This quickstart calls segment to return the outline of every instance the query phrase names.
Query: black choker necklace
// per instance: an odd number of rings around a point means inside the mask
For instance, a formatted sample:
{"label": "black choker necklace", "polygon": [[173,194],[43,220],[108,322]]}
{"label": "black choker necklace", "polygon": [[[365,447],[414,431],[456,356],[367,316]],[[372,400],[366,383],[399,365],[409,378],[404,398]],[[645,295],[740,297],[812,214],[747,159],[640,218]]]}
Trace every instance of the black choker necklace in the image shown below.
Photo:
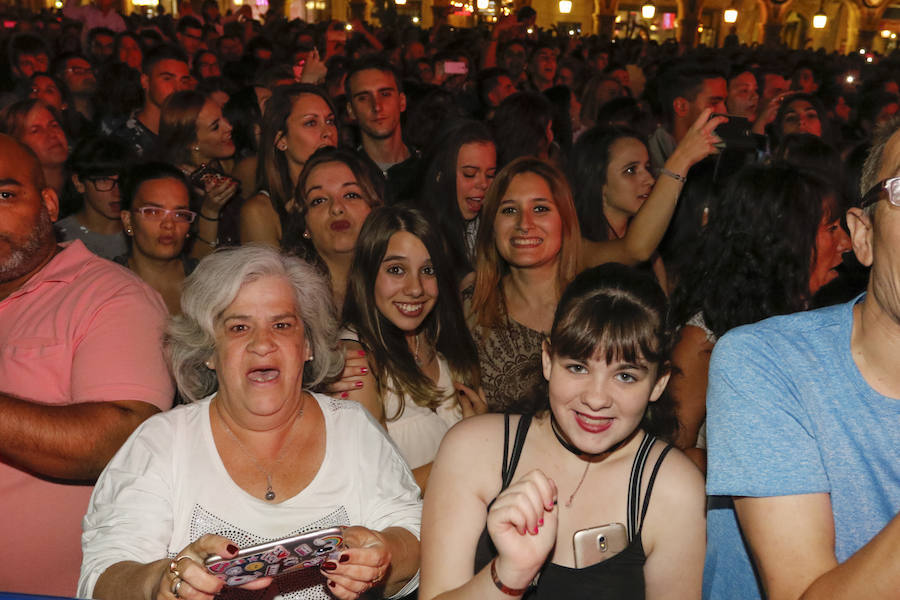
{"label": "black choker necklace", "polygon": [[603,452],[591,454],[581,450],[569,442],[564,438],[554,414],[551,409],[551,428],[556,438],[564,448],[573,454],[580,457],[585,456],[592,458],[610,454],[626,443],[630,436],[618,442],[610,448]]}

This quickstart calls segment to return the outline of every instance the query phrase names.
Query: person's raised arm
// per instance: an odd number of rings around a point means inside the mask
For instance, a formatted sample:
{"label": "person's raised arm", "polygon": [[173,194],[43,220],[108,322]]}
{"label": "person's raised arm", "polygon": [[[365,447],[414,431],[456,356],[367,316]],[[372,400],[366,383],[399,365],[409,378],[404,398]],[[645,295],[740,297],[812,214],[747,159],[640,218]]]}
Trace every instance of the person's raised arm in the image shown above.
{"label": "person's raised arm", "polygon": [[511,31],[517,27],[518,23],[514,15],[510,15],[501,18],[492,30],[490,38],[484,50],[482,58],[482,69],[492,68],[497,66],[497,51],[501,36],[506,31]]}
{"label": "person's raised arm", "polygon": [[831,502],[828,494],[819,493],[776,497],[736,498],[734,503],[739,522],[769,600],[823,599],[834,600],[866,598],[871,599],[896,599],[900,584],[900,516],[894,517],[881,532],[846,561],[838,565],[835,553],[835,533]]}
{"label": "person's raised arm", "polygon": [[675,403],[678,416],[679,430],[675,440],[675,446],[683,450],[696,447],[699,430],[705,419],[706,413],[706,395],[710,356],[714,345],[708,338],[704,330],[693,325],[685,325],[680,332],[678,341],[673,351],[672,360],[677,369],[669,382],[668,391]]}
{"label": "person's raised arm", "polygon": [[[555,544],[558,512],[555,503],[557,496],[555,484],[539,471],[532,471],[498,496],[486,518],[487,506],[500,487],[500,462],[502,450],[502,415],[485,415],[462,421],[445,436],[433,468],[423,510],[422,547],[422,567],[419,596],[422,600],[466,598],[509,600],[510,595],[501,591],[494,582],[495,578],[508,588],[523,589],[530,583]],[[472,577],[477,543],[486,523],[491,538],[498,550],[498,557]],[[451,554],[446,548],[455,548]]]}
{"label": "person's raised arm", "polygon": [[717,151],[716,144],[722,141],[713,132],[718,125],[727,121],[725,117],[710,117],[712,109],[705,109],[694,123],[666,162],[647,200],[630,222],[626,234],[620,239],[596,242],[584,240],[582,246],[582,263],[585,268],[609,262],[618,262],[629,265],[634,265],[649,259],[664,236],[674,212],[681,189],[691,166]]}
{"label": "person's raised arm", "polygon": [[252,242],[263,243],[278,248],[281,242],[281,234],[277,223],[278,216],[272,206],[271,201],[266,194],[257,193],[243,202],[240,211],[240,220],[239,233],[241,242],[245,244]]}

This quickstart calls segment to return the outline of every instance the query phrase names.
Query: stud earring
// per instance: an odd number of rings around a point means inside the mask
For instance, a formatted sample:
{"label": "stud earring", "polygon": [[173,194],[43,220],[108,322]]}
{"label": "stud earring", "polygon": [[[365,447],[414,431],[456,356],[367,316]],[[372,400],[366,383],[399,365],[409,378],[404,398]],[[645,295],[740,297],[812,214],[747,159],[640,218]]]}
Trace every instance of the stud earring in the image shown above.
{"label": "stud earring", "polygon": [[195,145],[193,148],[194,151],[197,152],[200,150],[199,147],[199,145]]}
{"label": "stud earring", "polygon": [[127,227],[125,231],[127,235],[131,236],[133,235],[133,231],[131,227]]}
{"label": "stud earring", "polygon": [[311,239],[311,236],[309,232],[308,231],[304,231],[302,235],[303,238],[307,239]]}
{"label": "stud earring", "polygon": [[204,363],[207,368],[211,370],[214,370],[213,365],[211,360],[208,360]]}

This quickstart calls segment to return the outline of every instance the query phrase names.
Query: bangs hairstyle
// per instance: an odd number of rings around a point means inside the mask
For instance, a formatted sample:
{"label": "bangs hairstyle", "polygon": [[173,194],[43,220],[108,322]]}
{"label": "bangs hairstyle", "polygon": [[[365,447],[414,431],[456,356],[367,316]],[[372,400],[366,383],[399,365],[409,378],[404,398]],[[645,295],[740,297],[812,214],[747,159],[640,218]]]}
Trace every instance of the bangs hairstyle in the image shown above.
{"label": "bangs hairstyle", "polygon": [[314,360],[306,361],[303,371],[303,387],[309,389],[338,375],[343,369],[343,355],[338,346],[337,326],[330,289],[325,280],[313,267],[298,258],[280,254],[277,250],[263,245],[250,244],[240,247],[223,248],[204,258],[185,281],[181,301],[182,314],[171,319],[164,338],[164,343],[178,389],[185,398],[196,401],[218,390],[217,372],[206,367],[205,363],[215,352],[216,328],[225,310],[234,300],[244,285],[266,276],[275,276],[285,279],[293,289],[298,313],[304,327],[304,334]]}
{"label": "bangs hairstyle", "polygon": [[528,173],[540,176],[548,185],[561,220],[561,241],[557,274],[557,288],[559,294],[579,271],[579,261],[581,246],[581,233],[570,189],[563,174],[549,163],[534,157],[522,157],[510,163],[499,172],[486,193],[476,241],[476,281],[471,303],[471,318],[475,324],[484,328],[495,328],[505,314],[505,303],[502,296],[501,279],[509,270],[509,265],[498,252],[494,234],[494,228],[500,204],[514,178],[519,175]]}
{"label": "bangs hairstyle", "polygon": [[368,157],[347,149],[327,147],[318,150],[307,160],[299,176],[294,195],[296,202],[293,210],[287,213],[282,240],[282,248],[296,254],[308,262],[317,264],[324,273],[326,269],[311,239],[304,238],[303,234],[306,230],[306,217],[308,208],[305,190],[308,180],[314,170],[319,166],[332,163],[340,163],[349,168],[362,192],[369,207],[373,209],[382,205],[385,191],[385,181],[383,173]]}
{"label": "bangs hairstyle", "polygon": [[[657,367],[656,378],[660,377],[671,370],[670,356],[674,343],[674,337],[667,318],[667,300],[657,281],[648,272],[616,263],[608,263],[584,271],[576,277],[566,289],[557,307],[548,343],[551,356],[586,361],[601,353],[608,364],[620,361],[637,365]],[[664,394],[657,402],[649,403],[641,425],[644,430],[666,439],[673,434],[677,426],[673,402]],[[543,397],[544,407],[547,399],[546,392]]]}
{"label": "bangs hairstyle", "polygon": [[[403,331],[386,318],[376,306],[375,285],[391,239],[395,233],[406,231],[417,237],[429,253],[437,282],[438,294],[434,306],[423,322],[424,336],[448,362],[453,379],[475,389],[479,387],[480,375],[477,350],[466,326],[460,296],[439,231],[419,210],[401,206],[381,207],[368,217],[360,233],[349,277],[343,320],[345,325],[355,330],[360,342],[373,359],[371,364],[380,395],[384,396],[389,389],[402,396],[407,395],[418,405],[431,408],[439,406],[446,398],[416,363]],[[402,402],[396,415],[385,415],[390,422],[399,418],[403,411]]]}

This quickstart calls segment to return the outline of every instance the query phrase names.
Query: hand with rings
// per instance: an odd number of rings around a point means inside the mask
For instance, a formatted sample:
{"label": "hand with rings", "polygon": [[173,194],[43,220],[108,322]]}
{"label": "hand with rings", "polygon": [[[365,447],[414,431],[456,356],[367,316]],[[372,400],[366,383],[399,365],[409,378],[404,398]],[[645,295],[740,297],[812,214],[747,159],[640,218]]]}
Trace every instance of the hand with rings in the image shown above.
{"label": "hand with rings", "polygon": [[383,583],[387,575],[391,560],[391,552],[378,533],[363,527],[346,527],[344,531],[344,540],[348,547],[342,552],[337,560],[323,563],[321,571],[328,581],[328,589],[331,594],[342,600],[354,600],[362,594]]}
{"label": "hand with rings", "polygon": [[[175,557],[164,564],[157,589],[156,600],[184,599],[189,600],[212,600],[224,585],[224,582],[208,571],[202,563],[208,556],[217,555],[228,558],[235,556],[239,549],[226,538],[215,535],[204,535],[178,553]],[[264,577],[240,587],[244,589],[263,589],[271,583],[271,577]]]}

